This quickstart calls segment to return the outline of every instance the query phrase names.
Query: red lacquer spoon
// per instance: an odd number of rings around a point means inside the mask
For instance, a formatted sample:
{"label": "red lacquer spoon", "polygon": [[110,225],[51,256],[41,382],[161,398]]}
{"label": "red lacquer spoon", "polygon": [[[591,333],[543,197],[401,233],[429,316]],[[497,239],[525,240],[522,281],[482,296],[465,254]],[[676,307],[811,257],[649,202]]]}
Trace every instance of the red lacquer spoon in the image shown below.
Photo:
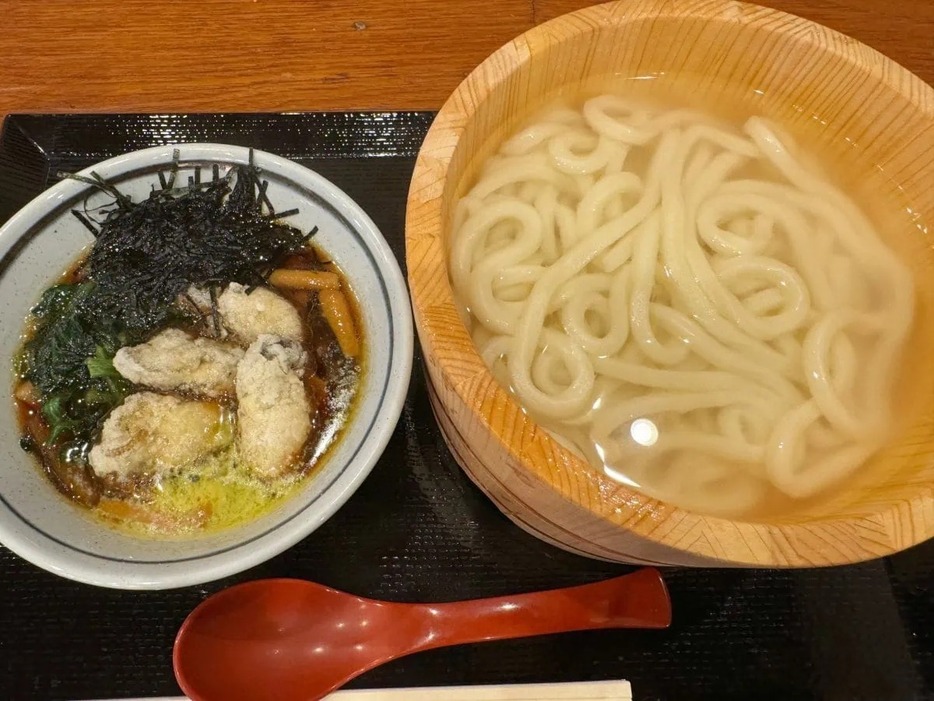
{"label": "red lacquer spoon", "polygon": [[238,585],[213,595],[197,607],[184,622],[175,641],[173,660],[176,678],[184,692],[194,701],[316,701],[361,673],[401,656],[443,646],[591,629],[624,628],[666,628],[672,616],[667,590],[658,571],[649,567],[621,577],[589,585],[520,595],[440,604],[398,604],[357,597],[307,581],[288,579],[261,580]]}

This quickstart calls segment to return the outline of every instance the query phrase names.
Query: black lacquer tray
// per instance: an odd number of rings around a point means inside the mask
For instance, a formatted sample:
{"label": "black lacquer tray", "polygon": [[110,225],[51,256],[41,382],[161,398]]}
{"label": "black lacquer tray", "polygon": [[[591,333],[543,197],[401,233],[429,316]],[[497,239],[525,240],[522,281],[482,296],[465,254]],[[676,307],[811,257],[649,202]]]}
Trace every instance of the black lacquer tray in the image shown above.
{"label": "black lacquer tray", "polygon": [[[357,494],[322,528],[284,554],[246,573],[204,586],[164,592],[118,592],[72,583],[34,567],[0,547],[0,700],[117,698],[178,694],[171,667],[171,647],[176,630],[189,611],[207,595],[238,581],[271,576],[305,577],[360,595],[403,601],[459,599],[578,584],[626,572],[627,568],[579,558],[542,543],[512,525],[464,476],[444,446],[429,406],[418,356],[403,416],[383,457]],[[674,624],[669,631],[602,631],[469,646],[431,652],[400,660],[355,680],[354,685],[370,687],[629,679],[639,701],[794,699],[901,701],[934,699],[934,541],[889,559],[851,567],[805,571],[670,569],[667,574],[674,605]],[[7,118],[0,139],[0,219],[4,220],[54,180],[56,171],[77,169],[123,152],[165,143],[207,141],[249,145],[297,160],[340,185],[368,211],[402,261],[405,198],[414,158],[433,115],[397,112],[234,115],[14,115]]]}

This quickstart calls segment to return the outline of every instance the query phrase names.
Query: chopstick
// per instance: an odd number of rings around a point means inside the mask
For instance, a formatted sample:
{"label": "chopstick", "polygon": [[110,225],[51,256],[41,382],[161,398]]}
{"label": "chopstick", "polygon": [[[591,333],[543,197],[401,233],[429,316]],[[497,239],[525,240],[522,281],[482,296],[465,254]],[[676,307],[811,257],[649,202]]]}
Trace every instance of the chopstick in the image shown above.
{"label": "chopstick", "polygon": [[[499,685],[482,685],[464,686],[341,690],[327,697],[324,701],[632,701],[631,688],[628,681],[605,681]],[[188,701],[183,697],[156,699],[125,699],[121,701]]]}
{"label": "chopstick", "polygon": [[628,681],[601,681],[597,682],[583,682],[507,685],[482,685],[451,687],[432,687],[397,689],[344,690],[331,695],[324,701],[592,701],[632,701],[631,689]]}

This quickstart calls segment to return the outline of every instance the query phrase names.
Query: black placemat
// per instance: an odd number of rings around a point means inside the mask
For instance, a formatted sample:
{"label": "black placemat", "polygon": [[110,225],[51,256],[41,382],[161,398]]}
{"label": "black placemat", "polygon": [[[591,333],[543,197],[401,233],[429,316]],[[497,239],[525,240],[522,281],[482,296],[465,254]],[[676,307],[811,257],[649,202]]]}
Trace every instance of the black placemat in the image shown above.
{"label": "black placemat", "polygon": [[[403,416],[382,459],[357,493],[326,525],[289,551],[241,575],[202,586],[164,592],[118,592],[78,584],[50,575],[0,548],[0,699],[78,699],[179,694],[171,669],[171,645],[178,626],[192,608],[211,593],[238,581],[270,576],[306,577],[357,594],[400,601],[451,600],[582,583],[627,572],[627,568],[579,558],[541,543],[510,524],[463,475],[445,448],[430,412],[419,356]],[[783,699],[902,701],[934,699],[934,542],[895,557],[852,567],[806,571],[672,569],[665,574],[673,597],[674,623],[669,631],[603,631],[468,646],[420,654],[382,667],[355,681],[354,686],[403,686],[628,678],[639,701]],[[15,115],[7,118],[0,141],[0,218],[5,219],[54,180],[54,172],[79,168],[125,151],[178,141],[219,141],[253,146],[295,159],[334,181],[368,210],[402,261],[405,197],[415,155],[432,117],[426,113],[318,113],[279,115]]]}

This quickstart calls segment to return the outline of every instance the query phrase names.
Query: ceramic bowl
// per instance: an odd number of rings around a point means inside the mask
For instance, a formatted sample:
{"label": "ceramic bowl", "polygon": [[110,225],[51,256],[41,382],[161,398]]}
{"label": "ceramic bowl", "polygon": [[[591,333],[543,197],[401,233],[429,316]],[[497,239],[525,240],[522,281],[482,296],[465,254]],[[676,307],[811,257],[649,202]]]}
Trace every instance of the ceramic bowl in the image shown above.
{"label": "ceramic bowl", "polygon": [[[400,415],[410,376],[413,336],[409,302],[404,279],[391,249],[371,219],[341,189],[307,168],[272,154],[256,151],[253,160],[269,181],[268,194],[279,210],[299,208],[290,223],[304,230],[320,227],[314,241],[339,263],[359,301],[364,324],[367,363],[354,414],[318,472],[295,494],[256,521],[214,534],[175,540],[145,540],[116,532],[61,496],[30,456],[19,447],[20,434],[11,398],[0,403],[0,542],[14,552],[51,572],[90,584],[127,589],[156,589],[191,585],[239,572],[274,556],[313,532],[353,494],[381,455]],[[45,287],[54,282],[93,239],[69,211],[90,197],[92,205],[99,196],[90,186],[73,180],[62,180],[29,203],[0,229],[0,316],[5,332],[0,340],[0,357],[10,359],[16,351],[24,319]],[[134,198],[145,198],[160,171],[167,171],[173,161],[173,146],[162,146],[118,156],[82,171],[85,176],[94,171]],[[209,174],[214,163],[224,172],[232,166],[249,162],[248,148],[214,144],[179,144],[180,177],[187,178],[196,165]],[[13,385],[11,362],[4,362],[0,385],[9,388]]]}
{"label": "ceramic bowl", "polygon": [[[431,384],[433,406],[448,444],[469,476],[518,524],[547,541],[583,555],[616,561],[688,565],[799,567],[849,563],[890,554],[934,537],[934,370],[929,349],[934,341],[934,257],[926,227],[934,218],[934,90],[904,68],[853,39],[799,17],[730,0],[631,0],[586,8],[538,26],[502,47],[471,73],[440,110],[418,156],[408,200],[406,235],[408,272],[417,328]],[[635,78],[646,97],[670,88],[686,101],[741,105],[740,113],[766,115],[837,162],[843,183],[860,201],[885,200],[889,239],[916,276],[918,300],[916,327],[906,360],[918,405],[906,413],[895,442],[832,495],[792,511],[757,520],[708,517],[652,498],[592,468],[538,427],[486,370],[457,311],[448,276],[448,248],[453,206],[497,144],[537,107],[603,83]]]}

